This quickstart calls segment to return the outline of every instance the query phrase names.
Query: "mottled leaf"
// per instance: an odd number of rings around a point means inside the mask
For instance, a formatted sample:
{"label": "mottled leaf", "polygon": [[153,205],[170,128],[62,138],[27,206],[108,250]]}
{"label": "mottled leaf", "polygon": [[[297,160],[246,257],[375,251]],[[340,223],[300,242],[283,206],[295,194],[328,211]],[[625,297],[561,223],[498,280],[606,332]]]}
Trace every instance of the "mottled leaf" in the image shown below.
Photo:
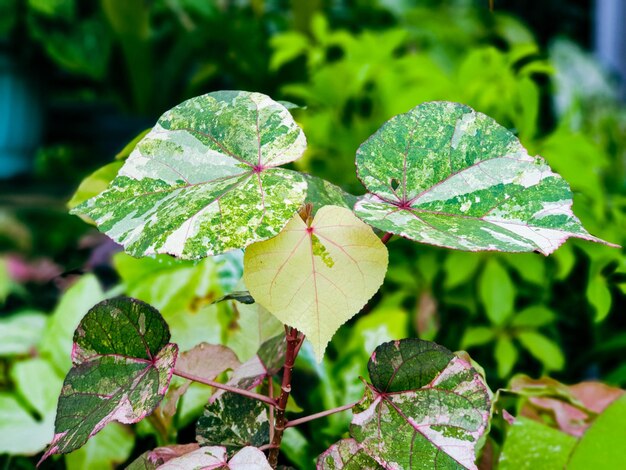
{"label": "mottled leaf", "polygon": [[151,131],[139,142],[107,190],[75,208],[72,213],[86,215],[94,220],[99,228],[135,256],[157,253],[166,253],[185,258],[198,258],[244,247],[256,241],[277,235],[304,200],[307,186],[299,173],[277,168],[281,165],[299,159],[306,146],[305,136],[285,107],[262,94],[236,91],[221,91],[190,99],[166,112]]}
{"label": "mottled leaf", "polygon": [[115,161],[104,166],[98,169],[83,179],[76,191],[68,202],[67,206],[70,210],[91,198],[96,196],[105,190],[109,185],[123,165],[122,161]]}
{"label": "mottled leaf", "polygon": [[302,174],[307,184],[307,193],[305,202],[312,204],[315,211],[326,205],[331,205],[343,207],[352,210],[356,202],[357,198],[351,194],[347,193],[337,186],[323,179],[307,174]]}
{"label": "mottled leaf", "polygon": [[66,470],[96,470],[120,468],[116,466],[126,461],[130,456],[134,446],[134,436],[128,427],[117,423],[110,423],[91,439],[82,447],[65,456]]}
{"label": "mottled leaf", "polygon": [[267,405],[262,402],[232,393],[225,393],[216,400],[212,401],[206,406],[203,414],[198,420],[196,430],[197,440],[201,446],[220,445],[225,446],[229,452],[248,446],[258,447],[269,443],[269,425]]}
{"label": "mottled leaf", "polygon": [[317,470],[372,470],[385,469],[368,455],[354,439],[343,439],[332,445],[329,449],[319,456],[317,466]]}
{"label": "mottled leaf", "polygon": [[177,346],[169,343],[170,336],[167,325],[157,310],[142,302],[127,298],[117,298],[101,302],[92,308],[80,323],[74,335],[74,345],[72,352],[73,367],[66,376],[58,403],[54,439],[41,460],[53,454],[70,452],[82,446],[109,422],[114,420],[128,424],[138,422],[152,412],[160,402],[167,390],[177,356]]}
{"label": "mottled leaf", "polygon": [[309,226],[296,214],[282,232],[275,238],[249,246],[244,256],[244,281],[254,298],[282,322],[296,328],[304,333],[313,346],[317,358],[320,362],[327,344],[339,327],[359,311],[376,292],[382,283],[387,267],[388,257],[386,248],[370,227],[364,224],[347,209],[334,206],[325,206],[320,209]]}
{"label": "mottled leaf", "polygon": [[569,455],[576,442],[575,438],[548,426],[525,418],[521,417],[516,419],[508,429],[500,457],[498,469],[503,470],[551,470],[565,468]]}
{"label": "mottled leaf", "polygon": [[229,461],[226,448],[214,446],[212,447],[202,447],[194,451],[177,458],[170,460],[158,468],[162,470],[214,469],[247,470],[272,470],[263,452],[253,447],[246,447],[236,453]]}
{"label": "mottled leaf", "polygon": [[360,199],[355,206],[356,214],[374,227],[424,243],[469,251],[490,250],[513,252],[538,251],[546,255],[552,252],[571,236],[602,243],[588,233],[571,211],[572,197],[568,184],[553,172],[541,157],[531,157],[512,133],[487,116],[458,103],[444,102],[430,102],[418,106],[407,113],[395,116],[358,148],[356,160],[358,175],[369,193]]}
{"label": "mottled leaf", "polygon": [[160,447],[154,449],[143,453],[128,466],[127,465],[126,470],[155,470],[168,461],[185,455],[198,449],[199,445],[195,443],[190,444],[185,444]]}
{"label": "mottled leaf", "polygon": [[378,347],[372,355],[368,367],[372,383],[368,384],[364,399],[354,408],[355,412],[350,429],[351,434],[366,452],[385,468],[425,469],[430,468],[475,469],[476,447],[487,426],[491,406],[488,389],[481,375],[467,362],[456,356],[446,349],[433,343],[416,339],[409,339],[385,343]]}

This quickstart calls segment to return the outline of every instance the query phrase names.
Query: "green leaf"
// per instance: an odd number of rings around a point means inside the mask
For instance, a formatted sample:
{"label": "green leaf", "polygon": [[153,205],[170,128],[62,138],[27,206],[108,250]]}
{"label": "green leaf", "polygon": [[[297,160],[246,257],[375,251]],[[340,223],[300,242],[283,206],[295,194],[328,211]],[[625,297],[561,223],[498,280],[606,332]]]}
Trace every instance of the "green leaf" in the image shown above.
{"label": "green leaf", "polygon": [[226,447],[229,452],[248,446],[258,447],[269,443],[269,424],[267,406],[262,402],[232,393],[224,393],[215,400],[211,400],[206,406],[203,415],[199,418],[196,429],[197,441],[201,446],[222,445]]}
{"label": "green leaf", "polygon": [[356,202],[357,198],[351,194],[347,193],[337,186],[321,178],[306,174],[302,174],[307,184],[307,193],[305,203],[312,203],[315,212],[322,207],[328,205],[340,206],[352,210]]}
{"label": "green leaf", "polygon": [[512,315],[514,309],[515,289],[506,269],[504,269],[498,261],[493,259],[489,259],[479,279],[479,294],[487,315],[492,324],[497,325],[502,325],[508,317]]}
{"label": "green leaf", "polygon": [[567,466],[568,470],[582,470],[595,469],[600,470],[617,468],[618,463],[626,462],[626,447],[624,443],[626,439],[626,428],[624,424],[626,420],[626,394],[611,404],[606,409],[596,420],[583,436],[573,451]]}
{"label": "green leaf", "polygon": [[92,308],[80,323],[74,335],[74,346],[72,350],[73,367],[66,376],[57,409],[54,439],[41,461],[53,454],[70,452],[82,446],[109,422],[115,420],[125,424],[136,423],[151,413],[161,401],[167,390],[177,356],[177,345],[168,342],[170,337],[167,325],[157,310],[142,302],[127,298],[117,298],[101,302]]}
{"label": "green leaf", "polygon": [[81,448],[76,450],[65,456],[66,470],[97,470],[115,468],[116,464],[118,465],[126,461],[130,456],[134,446],[134,437],[128,428],[117,423],[110,423],[91,439]]}
{"label": "green leaf", "polygon": [[72,349],[74,331],[89,309],[105,297],[98,281],[95,276],[90,274],[84,276],[76,283],[69,288],[61,298],[50,318],[39,347],[39,351],[42,356],[49,359],[60,374],[66,374],[71,366],[70,353]]}
{"label": "green leaf", "polygon": [[367,386],[365,397],[355,408],[350,433],[366,452],[386,468],[447,468],[462,468],[475,469],[476,447],[487,426],[491,406],[488,389],[481,376],[468,363],[441,346],[416,339],[408,339],[383,344],[376,349],[369,362],[368,367],[372,384]]}
{"label": "green leaf", "polygon": [[486,344],[493,340],[495,337],[496,332],[491,328],[478,326],[480,327],[469,327],[465,332],[462,340],[460,345],[461,349],[467,349],[472,347],[479,346]]}
{"label": "green leaf", "polygon": [[202,447],[194,451],[168,461],[164,464],[158,467],[161,470],[200,469],[216,469],[245,470],[272,470],[263,452],[256,448],[252,447],[246,447],[236,453],[229,461],[226,448],[214,446],[212,447]]}
{"label": "green leaf", "polygon": [[471,253],[455,252],[448,253],[444,262],[444,268],[446,275],[444,283],[447,288],[451,289],[460,285],[471,281],[474,274],[480,265],[481,257]]}
{"label": "green leaf", "polygon": [[47,323],[47,316],[42,313],[34,311],[27,311],[18,313],[5,318],[0,318],[0,356],[9,355],[23,355],[27,354],[37,345],[41,338]]}
{"label": "green leaf", "polygon": [[559,346],[541,334],[533,331],[519,332],[516,337],[524,347],[528,351],[538,360],[544,365],[547,370],[554,370],[558,371],[563,369],[565,363],[565,359]]}
{"label": "green leaf", "polygon": [[612,301],[612,296],[605,277],[600,274],[597,274],[588,281],[586,295],[589,302],[595,309],[595,321],[599,322],[605,319],[610,312]]}
{"label": "green leaf", "polygon": [[318,457],[317,470],[376,470],[385,468],[379,464],[363,450],[361,446],[353,439],[343,439],[332,445],[332,446]]}
{"label": "green leaf", "polygon": [[560,431],[524,417],[518,417],[508,429],[505,440],[499,460],[499,470],[549,470],[565,468],[570,453],[576,442],[576,438]]}
{"label": "green leaf", "polygon": [[54,433],[53,415],[41,421],[36,420],[29,411],[17,399],[14,395],[4,392],[0,392],[0,454],[10,454],[35,455],[45,448],[52,438]]}
{"label": "green leaf", "polygon": [[515,346],[509,337],[502,336],[497,339],[494,352],[497,365],[498,375],[501,379],[509,376],[518,359],[518,352]]}
{"label": "green leaf", "polygon": [[357,313],[377,291],[383,281],[387,266],[388,256],[386,248],[372,230],[344,207],[326,206],[320,209],[309,227],[297,213],[278,236],[270,240],[254,244],[247,249],[244,256],[244,282],[255,299],[282,322],[296,328],[304,333],[313,346],[317,360],[321,361],[327,344],[339,327]]}
{"label": "green leaf", "polygon": [[27,360],[16,362],[11,369],[11,377],[15,385],[17,394],[23,398],[42,418],[45,421],[49,419],[51,423],[54,416],[58,397],[62,386],[62,380],[48,361],[40,358],[33,358]]}
{"label": "green leaf", "polygon": [[356,214],[374,227],[420,242],[462,250],[492,250],[512,252],[539,251],[547,256],[571,236],[599,242],[603,242],[588,234],[571,211],[571,192],[566,182],[551,170],[541,157],[531,157],[513,134],[490,118],[458,103],[430,101],[388,121],[358,149],[356,160],[359,177],[369,192],[358,201],[355,207]]}
{"label": "green leaf", "polygon": [[523,327],[536,328],[553,323],[556,317],[553,311],[542,305],[536,305],[534,306],[530,306],[515,314],[510,324],[515,327]]}
{"label": "green leaf", "polygon": [[164,114],[152,130],[139,142],[107,191],[75,208],[72,212],[88,216],[96,222],[100,230],[125,247],[126,251],[136,257],[160,252],[186,258],[198,258],[244,247],[256,241],[277,235],[305,199],[306,183],[298,173],[277,167],[300,158],[306,146],[305,136],[285,107],[258,93],[223,91],[208,94],[185,101]]}

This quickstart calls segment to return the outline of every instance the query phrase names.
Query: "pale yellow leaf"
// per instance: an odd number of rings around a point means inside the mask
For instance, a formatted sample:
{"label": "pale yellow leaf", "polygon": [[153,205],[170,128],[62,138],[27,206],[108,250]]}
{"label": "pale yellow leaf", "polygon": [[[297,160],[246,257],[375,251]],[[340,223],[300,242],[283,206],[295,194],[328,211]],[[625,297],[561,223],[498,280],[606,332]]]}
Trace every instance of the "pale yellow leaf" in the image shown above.
{"label": "pale yellow leaf", "polygon": [[359,311],[378,290],[383,281],[388,263],[387,249],[370,227],[355,217],[350,210],[335,206],[327,206],[320,208],[309,228],[297,213],[279,235],[269,240],[253,244],[247,248],[244,259],[244,281],[254,299],[283,322],[303,332],[311,342],[318,361],[322,359],[326,346],[339,327]]}

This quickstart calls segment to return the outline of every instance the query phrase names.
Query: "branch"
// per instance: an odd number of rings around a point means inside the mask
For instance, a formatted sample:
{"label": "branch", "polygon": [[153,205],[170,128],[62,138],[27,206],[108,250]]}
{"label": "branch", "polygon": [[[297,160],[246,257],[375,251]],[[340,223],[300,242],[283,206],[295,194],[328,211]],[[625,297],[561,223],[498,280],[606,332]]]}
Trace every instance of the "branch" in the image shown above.
{"label": "branch", "polygon": [[234,393],[253,399],[259,400],[272,406],[277,405],[275,400],[264,395],[217,382],[201,377],[192,375],[174,368],[173,374],[184,378],[193,381],[207,385],[230,392]]}
{"label": "branch", "polygon": [[393,235],[394,234],[390,232],[386,232],[381,238],[381,242],[386,245],[389,240]]}
{"label": "branch", "polygon": [[345,405],[335,408],[327,410],[300,418],[293,420],[288,421],[285,426],[286,428],[296,426],[300,424],[330,415],[350,409],[355,406],[358,402]]}

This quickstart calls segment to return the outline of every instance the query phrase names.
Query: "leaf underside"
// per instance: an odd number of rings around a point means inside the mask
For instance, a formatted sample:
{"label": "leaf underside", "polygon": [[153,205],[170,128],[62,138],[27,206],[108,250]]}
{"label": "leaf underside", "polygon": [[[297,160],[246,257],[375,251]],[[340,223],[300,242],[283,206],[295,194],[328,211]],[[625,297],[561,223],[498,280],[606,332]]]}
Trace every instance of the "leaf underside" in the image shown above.
{"label": "leaf underside", "polygon": [[461,104],[448,102],[429,102],[418,106],[407,113],[395,116],[358,148],[356,162],[358,175],[369,193],[359,199],[355,207],[356,214],[372,226],[419,242],[456,249],[472,251],[488,250],[512,252],[539,251],[547,256],[571,236],[598,242],[604,242],[588,234],[572,211],[572,196],[568,184],[557,174],[553,172],[541,157],[531,157],[512,133],[487,116]]}
{"label": "leaf underside", "polygon": [[219,469],[242,470],[272,470],[263,452],[256,448],[252,447],[245,447],[229,459],[225,447],[212,446],[214,447],[203,447],[176,458],[169,460],[164,464],[158,468],[162,470],[201,469]]}
{"label": "leaf underside", "polygon": [[370,228],[353,215],[350,210],[335,206],[326,206],[319,209],[309,228],[297,213],[277,237],[249,246],[244,255],[244,281],[256,301],[284,323],[296,328],[304,333],[313,346],[317,358],[320,362],[327,344],[339,327],[359,311],[376,292],[382,283],[387,267],[388,257],[386,248]]}
{"label": "leaf underside", "polygon": [[157,310],[138,300],[127,298],[117,298],[101,302],[92,308],[82,320],[75,333],[72,355],[73,367],[66,376],[58,403],[54,438],[42,461],[52,454],[71,452],[83,445],[109,422],[115,420],[125,424],[135,423],[146,417],[158,406],[167,390],[175,363],[178,350],[175,344],[169,343],[170,335],[167,325]]}
{"label": "leaf underside", "polygon": [[454,355],[447,349],[417,338],[385,343],[376,349],[368,365],[372,384],[368,384],[364,399],[355,407],[350,432],[361,448],[384,468],[427,469],[435,468],[448,469],[475,469],[476,445],[486,429],[490,411],[490,401],[488,389],[479,373],[468,363]]}
{"label": "leaf underside", "polygon": [[127,252],[136,256],[158,253],[166,253],[185,258],[198,258],[244,247],[253,242],[271,237],[277,234],[306,198],[307,184],[299,173],[277,167],[300,158],[305,149],[306,141],[303,133],[285,107],[262,94],[236,91],[221,91],[192,98],[166,112],[151,131],[139,142],[107,190],[77,207],[71,212],[88,216],[95,221],[99,229],[124,246]]}

